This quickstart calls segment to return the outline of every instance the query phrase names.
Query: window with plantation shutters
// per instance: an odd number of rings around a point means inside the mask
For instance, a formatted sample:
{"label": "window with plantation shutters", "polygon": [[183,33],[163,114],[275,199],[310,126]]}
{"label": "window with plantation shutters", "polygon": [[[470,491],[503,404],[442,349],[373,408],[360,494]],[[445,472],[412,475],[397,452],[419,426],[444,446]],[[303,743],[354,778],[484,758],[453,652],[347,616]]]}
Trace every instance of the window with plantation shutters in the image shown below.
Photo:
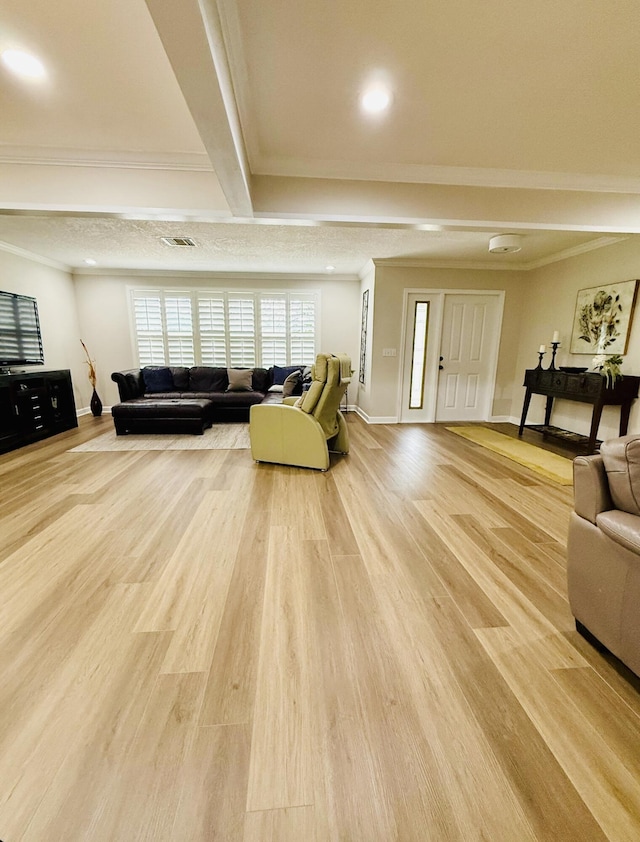
{"label": "window with plantation shutters", "polygon": [[268,359],[275,365],[285,366],[288,362],[287,331],[287,300],[285,295],[274,297],[261,297],[260,304],[261,347],[262,359]]}
{"label": "window with plantation shutters", "polygon": [[315,358],[318,308],[318,293],[289,292],[234,292],[198,289],[194,290],[132,290],[133,319],[140,365],[197,365],[243,367],[297,364],[311,364]]}
{"label": "window with plantation shutters", "polygon": [[176,296],[166,295],[164,301],[164,307],[166,326],[167,361],[169,365],[178,366],[191,366],[195,365],[192,307],[191,296]]}
{"label": "window with plantation shutters", "polygon": [[162,302],[159,294],[155,296],[134,297],[133,301],[134,321],[136,334],[138,357],[141,366],[152,365],[162,365],[166,362],[165,358],[164,335],[162,319]]}
{"label": "window with plantation shutters", "polygon": [[228,358],[230,367],[249,367],[257,365],[255,310],[255,303],[253,297],[238,297],[234,296],[228,299],[228,314],[227,329],[229,353]]}
{"label": "window with plantation shutters", "polygon": [[225,308],[225,301],[222,296],[216,297],[207,296],[200,294],[198,298],[198,310],[200,341],[200,364],[207,366],[222,367],[227,365],[227,334]]}
{"label": "window with plantation shutters", "polygon": [[289,322],[290,342],[289,350],[290,358],[305,362],[315,357],[315,339],[316,305],[315,299],[310,298],[306,299],[295,299],[290,302]]}

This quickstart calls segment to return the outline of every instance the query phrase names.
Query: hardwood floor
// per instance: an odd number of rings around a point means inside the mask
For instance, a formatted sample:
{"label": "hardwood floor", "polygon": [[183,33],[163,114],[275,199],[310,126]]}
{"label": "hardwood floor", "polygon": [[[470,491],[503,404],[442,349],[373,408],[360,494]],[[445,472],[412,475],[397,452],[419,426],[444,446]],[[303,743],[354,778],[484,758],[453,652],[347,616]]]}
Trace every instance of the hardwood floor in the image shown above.
{"label": "hardwood floor", "polygon": [[72,453],[68,449],[111,426],[110,418],[82,418],[80,428],[0,458],[0,838],[6,842],[205,842],[427,842],[628,841],[640,839],[640,682],[576,634],[565,593],[565,536],[573,492],[435,426],[368,426],[350,413],[351,455],[333,458],[329,473],[253,463],[248,450]]}

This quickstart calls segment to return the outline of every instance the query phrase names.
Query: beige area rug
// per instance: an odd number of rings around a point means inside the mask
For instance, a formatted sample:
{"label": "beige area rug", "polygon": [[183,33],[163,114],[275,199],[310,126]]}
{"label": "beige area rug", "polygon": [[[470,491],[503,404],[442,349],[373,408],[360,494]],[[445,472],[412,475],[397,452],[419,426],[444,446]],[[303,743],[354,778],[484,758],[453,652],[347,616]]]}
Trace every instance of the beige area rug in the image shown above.
{"label": "beige area rug", "polygon": [[116,437],[115,430],[111,430],[79,446],[72,448],[69,452],[133,451],[146,450],[197,450],[246,449],[250,447],[248,423],[233,423],[217,424],[206,430],[203,435],[179,434],[131,434]]}
{"label": "beige area rug", "polygon": [[451,432],[514,461],[528,468],[537,473],[562,485],[573,485],[573,465],[572,460],[547,451],[528,443],[480,426],[457,426],[445,428]]}

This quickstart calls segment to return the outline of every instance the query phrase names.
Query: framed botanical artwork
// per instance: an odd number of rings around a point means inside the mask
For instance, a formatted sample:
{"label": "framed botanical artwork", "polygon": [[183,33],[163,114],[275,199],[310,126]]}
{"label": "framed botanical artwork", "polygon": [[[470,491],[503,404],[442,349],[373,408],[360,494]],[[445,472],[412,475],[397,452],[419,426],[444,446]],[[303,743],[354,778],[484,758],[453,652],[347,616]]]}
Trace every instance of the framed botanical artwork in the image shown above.
{"label": "framed botanical artwork", "polygon": [[617,284],[603,285],[581,290],[577,293],[570,350],[571,354],[605,354],[610,355],[626,353],[630,328],[634,310],[638,280],[631,280]]}
{"label": "framed botanical artwork", "polygon": [[369,290],[367,289],[363,291],[362,302],[361,331],[359,377],[359,381],[364,384],[365,382],[365,373],[367,342],[368,307],[369,294]]}

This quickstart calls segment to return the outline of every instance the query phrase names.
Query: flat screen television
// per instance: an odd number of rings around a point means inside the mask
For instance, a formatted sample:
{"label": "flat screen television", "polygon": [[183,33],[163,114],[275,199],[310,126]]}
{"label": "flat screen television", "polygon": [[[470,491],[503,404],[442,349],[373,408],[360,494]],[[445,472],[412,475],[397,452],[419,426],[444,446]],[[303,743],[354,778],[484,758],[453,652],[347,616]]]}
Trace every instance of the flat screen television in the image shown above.
{"label": "flat screen television", "polygon": [[0,291],[0,367],[44,364],[44,358],[38,313],[37,302],[35,298],[23,295]]}

